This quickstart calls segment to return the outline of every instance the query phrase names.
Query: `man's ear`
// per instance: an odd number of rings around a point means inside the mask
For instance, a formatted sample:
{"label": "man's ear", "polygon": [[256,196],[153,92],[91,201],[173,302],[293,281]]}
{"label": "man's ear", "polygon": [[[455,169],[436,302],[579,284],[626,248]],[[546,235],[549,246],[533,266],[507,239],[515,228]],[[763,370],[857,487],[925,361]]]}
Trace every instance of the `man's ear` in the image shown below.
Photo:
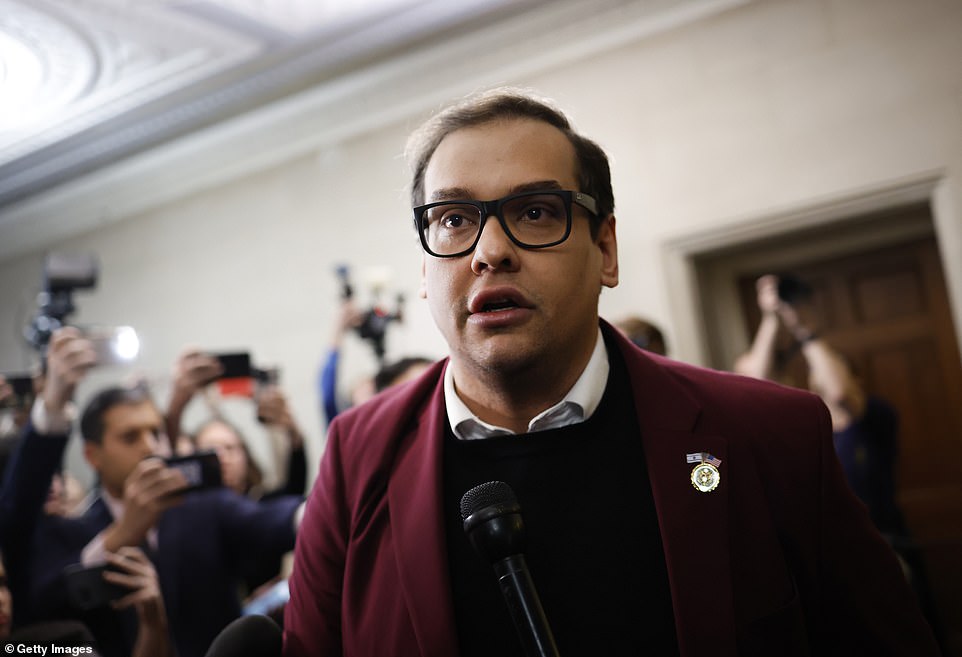
{"label": "man's ear", "polygon": [[426,266],[426,262],[427,254],[422,252],[421,273],[421,281],[418,290],[418,294],[419,298],[426,299],[427,297],[427,293],[425,281]]}
{"label": "man's ear", "polygon": [[102,446],[90,441],[83,441],[83,454],[85,459],[92,468],[98,473],[100,472],[100,467]]}
{"label": "man's ear", "polygon": [[616,228],[616,218],[612,213],[600,225],[597,237],[597,245],[601,252],[602,259],[600,272],[602,286],[613,288],[619,284],[619,273]]}

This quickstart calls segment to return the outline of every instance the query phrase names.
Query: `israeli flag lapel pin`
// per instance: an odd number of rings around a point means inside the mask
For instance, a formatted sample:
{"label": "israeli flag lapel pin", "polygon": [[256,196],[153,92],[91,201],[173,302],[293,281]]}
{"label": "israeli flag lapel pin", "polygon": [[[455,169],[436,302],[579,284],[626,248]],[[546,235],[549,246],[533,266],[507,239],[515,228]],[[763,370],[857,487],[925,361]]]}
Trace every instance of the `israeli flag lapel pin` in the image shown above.
{"label": "israeli flag lapel pin", "polygon": [[691,464],[695,464],[691,472],[690,480],[694,488],[700,492],[707,493],[714,491],[718,487],[721,478],[719,468],[722,462],[721,460],[706,452],[690,453],[686,455],[687,463]]}

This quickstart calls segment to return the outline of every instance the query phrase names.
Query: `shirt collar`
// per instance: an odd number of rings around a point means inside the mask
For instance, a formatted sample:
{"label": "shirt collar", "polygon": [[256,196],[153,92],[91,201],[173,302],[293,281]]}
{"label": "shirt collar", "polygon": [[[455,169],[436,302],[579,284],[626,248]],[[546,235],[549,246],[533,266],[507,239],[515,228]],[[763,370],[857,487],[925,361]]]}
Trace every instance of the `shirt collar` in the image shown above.
{"label": "shirt collar", "polygon": [[116,519],[123,517],[124,508],[124,504],[122,500],[115,497],[110,494],[105,487],[101,486],[100,491],[100,495],[108,509],[112,517]]}
{"label": "shirt collar", "polygon": [[[591,417],[600,403],[608,379],[609,367],[607,350],[599,328],[594,349],[588,363],[578,379],[561,401],[536,415],[528,424],[528,432],[557,428],[584,421]],[[445,404],[448,420],[456,437],[461,440],[472,440],[514,434],[511,430],[484,422],[470,411],[456,392],[453,377],[453,369],[450,364],[445,368],[444,379]]]}
{"label": "shirt collar", "polygon": [[[100,486],[100,495],[112,517],[115,521],[122,518],[125,512],[125,504],[123,500],[113,496],[107,491],[105,487]],[[156,524],[148,529],[146,537],[147,544],[151,549],[156,550],[158,545],[158,532]]]}

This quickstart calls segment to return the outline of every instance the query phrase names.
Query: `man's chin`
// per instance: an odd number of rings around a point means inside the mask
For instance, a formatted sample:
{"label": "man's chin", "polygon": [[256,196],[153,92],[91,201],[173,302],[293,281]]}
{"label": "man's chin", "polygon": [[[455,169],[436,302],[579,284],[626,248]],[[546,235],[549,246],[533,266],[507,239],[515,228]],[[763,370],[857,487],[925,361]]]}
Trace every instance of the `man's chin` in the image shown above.
{"label": "man's chin", "polygon": [[545,358],[537,343],[523,336],[506,334],[490,336],[479,343],[473,345],[466,355],[469,361],[483,370],[493,374],[503,375],[516,375],[525,373],[538,368]]}

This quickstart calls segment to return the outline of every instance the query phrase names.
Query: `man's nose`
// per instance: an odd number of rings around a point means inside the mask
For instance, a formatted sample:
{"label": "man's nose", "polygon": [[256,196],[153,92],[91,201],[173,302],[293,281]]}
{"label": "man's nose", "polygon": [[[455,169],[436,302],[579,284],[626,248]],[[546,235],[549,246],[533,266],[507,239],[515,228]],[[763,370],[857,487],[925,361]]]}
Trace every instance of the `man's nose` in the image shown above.
{"label": "man's nose", "polygon": [[485,270],[512,270],[518,267],[518,247],[513,243],[496,216],[491,215],[487,218],[472,256],[471,269],[477,274]]}
{"label": "man's nose", "polygon": [[141,444],[144,451],[147,455],[158,455],[160,451],[161,445],[158,437],[151,430],[143,430],[141,437]]}

